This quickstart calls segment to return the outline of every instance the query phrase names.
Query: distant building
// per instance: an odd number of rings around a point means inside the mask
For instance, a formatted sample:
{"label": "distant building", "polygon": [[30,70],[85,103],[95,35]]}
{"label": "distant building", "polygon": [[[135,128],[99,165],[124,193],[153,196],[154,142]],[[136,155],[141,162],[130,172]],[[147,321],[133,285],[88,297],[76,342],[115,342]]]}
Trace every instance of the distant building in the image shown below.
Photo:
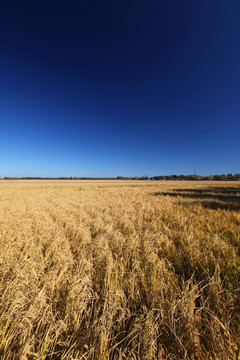
{"label": "distant building", "polygon": [[150,180],[150,177],[146,176],[142,176],[144,177],[140,177],[139,180]]}

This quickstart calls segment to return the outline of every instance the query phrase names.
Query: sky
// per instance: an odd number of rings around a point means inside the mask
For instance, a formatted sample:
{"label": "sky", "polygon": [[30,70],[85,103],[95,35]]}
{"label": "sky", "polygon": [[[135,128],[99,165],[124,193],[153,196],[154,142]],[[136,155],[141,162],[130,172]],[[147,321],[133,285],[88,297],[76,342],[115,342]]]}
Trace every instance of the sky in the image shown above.
{"label": "sky", "polygon": [[118,1],[106,0],[62,0],[13,1],[1,1],[0,20],[0,176],[40,176],[44,177],[73,176],[105,177],[180,174],[193,174],[194,170],[200,175],[231,173],[240,173],[240,2],[236,0],[204,0],[198,1],[186,0],[124,0]]}

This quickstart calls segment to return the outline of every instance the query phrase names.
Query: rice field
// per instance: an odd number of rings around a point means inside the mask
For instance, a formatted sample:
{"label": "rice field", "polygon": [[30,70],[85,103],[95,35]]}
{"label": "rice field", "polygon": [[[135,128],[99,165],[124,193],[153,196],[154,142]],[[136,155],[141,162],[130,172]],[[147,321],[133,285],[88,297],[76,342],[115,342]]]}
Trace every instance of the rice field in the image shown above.
{"label": "rice field", "polygon": [[47,181],[0,181],[0,360],[55,360],[151,359],[240,359],[240,182],[157,182],[125,181],[121,182]]}

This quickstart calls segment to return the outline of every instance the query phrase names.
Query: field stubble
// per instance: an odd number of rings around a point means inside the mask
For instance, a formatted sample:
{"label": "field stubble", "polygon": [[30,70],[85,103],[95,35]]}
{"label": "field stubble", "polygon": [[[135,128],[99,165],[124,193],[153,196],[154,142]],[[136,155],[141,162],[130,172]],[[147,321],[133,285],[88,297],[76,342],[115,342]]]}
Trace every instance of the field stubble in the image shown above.
{"label": "field stubble", "polygon": [[1,182],[0,190],[0,360],[53,359],[99,359],[239,359],[240,317],[240,211],[240,183],[193,182],[91,183],[66,183],[24,182],[13,183]]}

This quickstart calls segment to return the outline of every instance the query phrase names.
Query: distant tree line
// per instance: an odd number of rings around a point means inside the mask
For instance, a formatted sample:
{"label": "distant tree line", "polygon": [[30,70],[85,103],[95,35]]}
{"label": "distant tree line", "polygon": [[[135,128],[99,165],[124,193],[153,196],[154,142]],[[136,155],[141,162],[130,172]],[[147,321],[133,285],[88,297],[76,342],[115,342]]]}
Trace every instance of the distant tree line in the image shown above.
{"label": "distant tree line", "polygon": [[229,173],[229,174],[220,174],[206,176],[194,175],[162,175],[150,177],[146,176],[138,177],[137,176],[133,177],[126,177],[120,176],[114,177],[53,177],[4,177],[5,180],[151,180],[156,181],[181,180],[190,181],[194,180],[195,181],[199,180],[204,181],[202,180],[229,181],[240,181],[240,173],[233,174]]}
{"label": "distant tree line", "polygon": [[186,180],[184,181],[190,180],[195,181],[199,180],[204,181],[204,180],[227,181],[235,181],[239,180],[240,182],[240,173],[233,174],[229,173],[229,174],[220,174],[206,176],[194,175],[162,175],[150,177],[142,176],[144,177],[125,177],[119,176],[115,179],[120,180],[153,180],[157,181],[158,180],[162,181],[167,180]]}
{"label": "distant tree line", "polygon": [[230,174],[225,175],[225,174],[205,176],[195,175],[179,175],[157,176],[151,177],[151,180],[195,180],[202,180],[200,181],[206,180],[225,181],[240,180],[240,174],[234,174],[234,175],[230,173]]}
{"label": "distant tree line", "polygon": [[75,177],[70,176],[72,177],[4,177],[5,180],[114,180],[117,178],[99,177]]}

